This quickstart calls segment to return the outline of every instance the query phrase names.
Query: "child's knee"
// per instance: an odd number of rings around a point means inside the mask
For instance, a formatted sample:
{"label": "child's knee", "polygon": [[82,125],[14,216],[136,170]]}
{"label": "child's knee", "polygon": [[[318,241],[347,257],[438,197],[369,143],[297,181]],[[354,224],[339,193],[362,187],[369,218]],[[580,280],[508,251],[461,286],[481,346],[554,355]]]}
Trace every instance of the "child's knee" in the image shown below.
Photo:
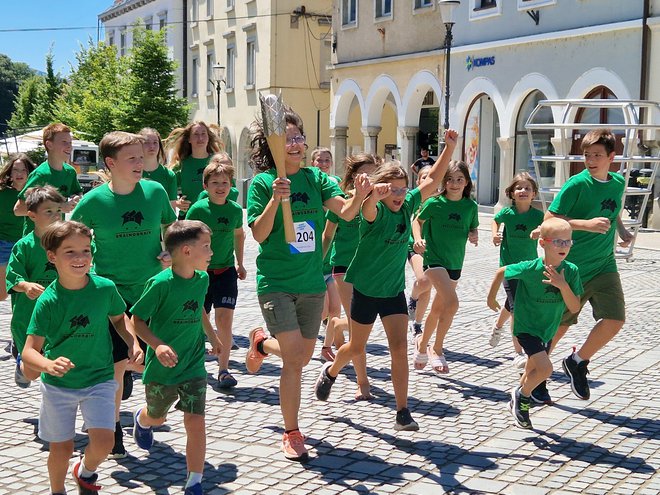
{"label": "child's knee", "polygon": [[110,453],[114,445],[114,431],[105,429],[91,429],[88,431],[89,439],[89,446],[98,452],[107,455]]}
{"label": "child's knee", "polygon": [[203,415],[190,413],[184,413],[184,425],[187,432],[205,432],[205,418]]}
{"label": "child's knee", "polygon": [[424,293],[430,291],[432,287],[431,281],[426,276],[422,276],[421,278],[417,280],[418,289],[420,293]]}

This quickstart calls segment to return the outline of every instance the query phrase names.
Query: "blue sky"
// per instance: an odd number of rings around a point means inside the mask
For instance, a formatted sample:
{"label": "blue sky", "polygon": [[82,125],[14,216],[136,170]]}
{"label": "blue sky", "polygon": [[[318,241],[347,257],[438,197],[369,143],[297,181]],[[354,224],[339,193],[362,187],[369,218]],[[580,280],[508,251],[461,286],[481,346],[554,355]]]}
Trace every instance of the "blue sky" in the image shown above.
{"label": "blue sky", "polygon": [[[96,41],[97,31],[98,15],[112,5],[113,0],[3,0],[0,4],[0,52],[8,56],[14,61],[26,63],[35,69],[45,71],[45,57],[51,44],[53,44],[54,68],[63,75],[70,73],[69,62],[75,62],[75,54],[78,50],[80,43],[86,43],[90,36]],[[20,31],[40,27],[41,31]],[[82,28],[56,30],[51,28]]]}

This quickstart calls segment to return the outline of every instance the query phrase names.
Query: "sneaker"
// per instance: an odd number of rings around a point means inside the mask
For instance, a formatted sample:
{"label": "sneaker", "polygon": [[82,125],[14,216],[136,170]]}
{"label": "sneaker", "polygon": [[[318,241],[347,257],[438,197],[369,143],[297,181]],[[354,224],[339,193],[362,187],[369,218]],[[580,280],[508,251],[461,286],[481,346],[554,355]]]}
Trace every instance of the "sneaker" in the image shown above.
{"label": "sneaker", "polygon": [[408,310],[408,315],[410,320],[414,320],[415,317],[417,300],[416,300],[411,297],[410,296],[409,301],[407,306]]}
{"label": "sneaker", "polygon": [[526,367],[527,359],[527,355],[523,352],[515,355],[513,359],[512,364],[515,369],[523,369]]}
{"label": "sneaker", "polygon": [[257,373],[259,370],[263,361],[267,355],[258,351],[258,345],[267,339],[267,335],[262,327],[257,327],[250,331],[249,338],[249,347],[246,356],[246,368],[249,373]]}
{"label": "sneaker", "polygon": [[404,408],[397,412],[396,417],[396,421],[394,427],[395,431],[418,431],[419,427],[418,423],[414,421],[408,408]]}
{"label": "sneaker", "polygon": [[16,364],[14,376],[15,382],[18,387],[23,388],[27,388],[31,385],[31,381],[25,377],[21,369],[21,359],[19,354],[16,359]]}
{"label": "sneaker", "polygon": [[511,400],[509,404],[509,408],[516,424],[521,428],[528,429],[533,429],[529,415],[530,403],[530,398],[521,395],[519,386],[511,390]]}
{"label": "sneaker", "polygon": [[225,389],[234,388],[237,384],[237,380],[226,370],[220,370],[218,376],[218,388]]}
{"label": "sneaker", "polygon": [[101,488],[97,483],[98,475],[99,474],[95,473],[90,477],[85,478],[78,475],[82,460],[78,460],[78,461],[74,466],[72,472],[73,477],[75,481],[78,486],[78,491],[79,495],[98,495],[98,493]]}
{"label": "sneaker", "polygon": [[140,426],[137,419],[141,412],[142,408],[138,408],[134,414],[134,420],[133,437],[136,443],[141,449],[148,450],[153,446],[154,439],[153,436],[153,430],[150,426],[149,428],[144,428]]}
{"label": "sneaker", "polygon": [[281,449],[287,459],[297,461],[307,461],[309,457],[308,452],[304,444],[304,438],[299,430],[295,430],[288,433],[283,434]]}
{"label": "sneaker", "polygon": [[131,397],[133,390],[133,380],[132,371],[125,371],[123,378],[123,383],[122,400],[126,400]]}
{"label": "sneaker", "polygon": [[333,352],[331,347],[329,346],[323,346],[321,350],[320,357],[321,360],[325,362],[334,362],[336,356]]}
{"label": "sneaker", "polygon": [[123,443],[123,431],[120,424],[118,428],[116,424],[114,435],[114,445],[111,452],[108,456],[109,459],[122,459],[126,457],[127,453]]}
{"label": "sneaker", "polygon": [[198,483],[184,489],[184,495],[204,495],[204,494],[201,483]]}
{"label": "sneaker", "polygon": [[553,403],[547,388],[547,383],[548,382],[544,381],[536,387],[531,393],[530,397],[534,403],[539,404],[552,405]]}
{"label": "sneaker", "polygon": [[329,376],[327,371],[332,365],[331,361],[322,366],[320,373],[316,381],[315,388],[315,394],[318,400],[327,401],[331,391],[331,389],[336,379]]}
{"label": "sneaker", "polygon": [[588,400],[590,397],[590,391],[588,381],[586,376],[589,372],[587,367],[589,363],[589,360],[584,360],[577,364],[572,354],[562,360],[562,366],[566,374],[570,379],[572,391],[577,397],[583,400]]}
{"label": "sneaker", "polygon": [[503,329],[502,327],[498,327],[494,325],[492,329],[492,332],[489,341],[489,345],[494,348],[498,345],[501,339],[503,333]]}

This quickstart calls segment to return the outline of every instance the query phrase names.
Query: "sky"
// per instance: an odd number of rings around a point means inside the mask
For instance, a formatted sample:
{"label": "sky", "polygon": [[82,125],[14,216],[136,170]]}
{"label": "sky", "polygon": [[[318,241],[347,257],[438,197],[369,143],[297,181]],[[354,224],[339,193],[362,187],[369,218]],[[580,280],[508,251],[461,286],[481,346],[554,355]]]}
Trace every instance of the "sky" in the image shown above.
{"label": "sky", "polygon": [[[67,76],[70,71],[69,62],[75,63],[75,55],[81,43],[86,44],[90,35],[96,42],[97,34],[98,15],[112,5],[113,0],[1,0],[0,5],[0,51],[16,62],[24,62],[34,69],[45,71],[45,58],[51,44],[53,45],[55,71]],[[39,31],[30,31],[36,27]]]}

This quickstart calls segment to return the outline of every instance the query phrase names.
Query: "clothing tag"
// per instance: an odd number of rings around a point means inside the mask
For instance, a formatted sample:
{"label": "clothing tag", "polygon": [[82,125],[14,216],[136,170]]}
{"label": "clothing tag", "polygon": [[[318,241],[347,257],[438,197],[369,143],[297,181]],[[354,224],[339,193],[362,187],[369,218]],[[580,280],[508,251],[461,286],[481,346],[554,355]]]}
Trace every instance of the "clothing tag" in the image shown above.
{"label": "clothing tag", "polygon": [[289,243],[291,253],[296,254],[314,252],[316,248],[314,222],[312,221],[305,221],[301,222],[294,222],[294,228],[296,239],[296,241]]}

